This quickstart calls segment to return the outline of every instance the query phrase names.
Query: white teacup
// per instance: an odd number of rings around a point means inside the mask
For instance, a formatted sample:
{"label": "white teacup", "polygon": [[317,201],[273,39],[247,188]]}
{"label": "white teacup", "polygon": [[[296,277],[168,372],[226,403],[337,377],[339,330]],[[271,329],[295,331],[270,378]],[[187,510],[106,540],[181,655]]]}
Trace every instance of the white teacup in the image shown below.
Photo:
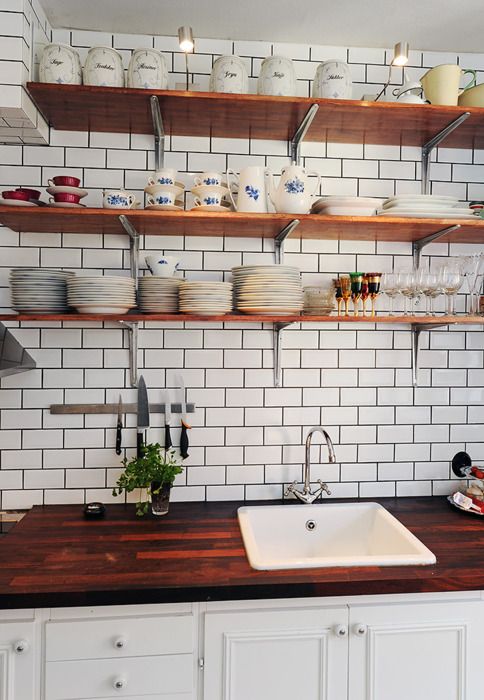
{"label": "white teacup", "polygon": [[104,191],[103,196],[103,207],[109,209],[128,208],[132,208],[137,202],[135,195],[134,195],[122,190],[110,190],[108,191]]}
{"label": "white teacup", "polygon": [[201,176],[197,176],[193,179],[196,186],[222,186],[222,175],[215,171],[208,171],[201,174]]}
{"label": "white teacup", "polygon": [[175,185],[176,181],[177,172],[175,169],[167,168],[162,168],[149,177],[148,182],[149,185]]}
{"label": "white teacup", "polygon": [[172,188],[165,188],[161,187],[152,194],[147,196],[147,201],[149,205],[166,205],[171,206],[175,205],[176,194]]}
{"label": "white teacup", "polygon": [[178,269],[180,264],[180,260],[173,256],[165,256],[161,254],[155,254],[145,257],[146,264],[152,275],[159,277],[172,277]]}
{"label": "white teacup", "polygon": [[207,190],[208,191],[201,196],[194,196],[194,205],[197,207],[203,206],[212,207],[218,207],[222,205],[222,195],[216,190]]}

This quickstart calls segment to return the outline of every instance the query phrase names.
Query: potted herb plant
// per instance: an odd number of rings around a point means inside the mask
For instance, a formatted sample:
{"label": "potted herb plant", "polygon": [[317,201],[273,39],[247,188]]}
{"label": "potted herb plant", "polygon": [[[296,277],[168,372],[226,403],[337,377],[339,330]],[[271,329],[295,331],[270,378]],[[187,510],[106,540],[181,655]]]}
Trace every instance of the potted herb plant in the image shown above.
{"label": "potted herb plant", "polygon": [[[118,496],[124,492],[129,493],[137,489],[141,490],[140,500],[136,503],[136,515],[141,516],[148,512],[150,501],[153,515],[163,515],[168,512],[170,491],[175,479],[176,475],[182,472],[182,468],[177,459],[174,450],[166,450],[158,443],[142,445],[141,455],[134,457],[130,460],[123,458],[124,471],[119,477],[113,491],[113,495]],[[147,497],[142,501],[143,493]]]}

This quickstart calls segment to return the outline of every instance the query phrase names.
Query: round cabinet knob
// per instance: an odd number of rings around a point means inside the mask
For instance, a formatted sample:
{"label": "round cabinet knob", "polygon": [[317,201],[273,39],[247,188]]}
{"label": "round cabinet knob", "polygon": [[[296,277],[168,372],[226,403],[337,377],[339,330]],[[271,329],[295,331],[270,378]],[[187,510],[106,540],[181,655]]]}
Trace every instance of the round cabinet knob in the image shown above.
{"label": "round cabinet knob", "polygon": [[359,636],[365,636],[367,632],[367,625],[360,623],[355,625],[354,629],[354,633]]}
{"label": "round cabinet knob", "polygon": [[15,652],[19,654],[24,653],[29,649],[29,645],[28,641],[24,640],[19,640],[14,643],[14,648]]}
{"label": "round cabinet knob", "polygon": [[113,685],[114,689],[119,690],[123,689],[127,687],[127,682],[125,678],[123,677],[116,677],[113,682]]}
{"label": "round cabinet knob", "polygon": [[348,634],[348,630],[346,625],[339,625],[334,628],[334,630],[335,634],[340,637],[344,637]]}
{"label": "round cabinet knob", "polygon": [[123,637],[119,637],[114,640],[114,647],[117,649],[122,649],[126,647],[127,643],[127,639]]}

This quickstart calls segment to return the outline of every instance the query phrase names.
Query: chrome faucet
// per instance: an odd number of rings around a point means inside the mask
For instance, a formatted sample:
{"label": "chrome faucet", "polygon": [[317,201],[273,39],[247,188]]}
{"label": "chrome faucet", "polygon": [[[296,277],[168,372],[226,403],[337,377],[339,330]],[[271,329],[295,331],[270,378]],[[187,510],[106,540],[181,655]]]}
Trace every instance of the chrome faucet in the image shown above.
{"label": "chrome faucet", "polygon": [[304,486],[302,492],[296,488],[297,484],[297,480],[292,483],[287,489],[285,493],[286,497],[292,494],[301,501],[306,504],[311,504],[324,492],[331,495],[328,485],[320,480],[317,481],[319,487],[315,492],[311,492],[310,485],[310,454],[312,438],[315,432],[320,432],[325,439],[328,450],[328,459],[329,463],[335,463],[336,459],[333,444],[329,435],[322,427],[316,426],[311,428],[306,438],[305,453]]}

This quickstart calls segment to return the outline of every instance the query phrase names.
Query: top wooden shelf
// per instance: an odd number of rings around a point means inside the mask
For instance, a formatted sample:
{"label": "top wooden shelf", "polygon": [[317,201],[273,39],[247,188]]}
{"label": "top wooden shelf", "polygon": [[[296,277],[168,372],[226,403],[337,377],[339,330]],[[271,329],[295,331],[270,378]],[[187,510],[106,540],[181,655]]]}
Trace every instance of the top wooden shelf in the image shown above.
{"label": "top wooden shelf", "polygon": [[317,103],[320,107],[304,139],[311,141],[413,146],[422,146],[463,113],[469,111],[470,117],[445,139],[445,147],[484,149],[484,108],[465,108],[454,106],[419,105],[384,102],[374,102],[304,98],[180,91],[171,91],[34,83],[27,83],[27,89],[50,125],[59,130],[66,130],[153,134],[153,127],[149,97],[153,94],[158,96],[165,132],[170,135],[287,140],[291,139],[312,104]]}

